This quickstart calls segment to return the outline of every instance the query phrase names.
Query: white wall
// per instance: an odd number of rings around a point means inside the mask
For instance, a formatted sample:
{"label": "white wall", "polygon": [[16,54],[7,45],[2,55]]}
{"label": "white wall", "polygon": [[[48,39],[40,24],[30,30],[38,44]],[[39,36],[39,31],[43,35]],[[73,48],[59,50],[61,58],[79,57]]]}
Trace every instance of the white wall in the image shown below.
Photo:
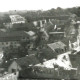
{"label": "white wall", "polygon": [[8,72],[11,73],[12,73],[12,69],[15,69],[17,72],[18,69],[21,70],[21,68],[14,60],[10,66],[9,65]]}

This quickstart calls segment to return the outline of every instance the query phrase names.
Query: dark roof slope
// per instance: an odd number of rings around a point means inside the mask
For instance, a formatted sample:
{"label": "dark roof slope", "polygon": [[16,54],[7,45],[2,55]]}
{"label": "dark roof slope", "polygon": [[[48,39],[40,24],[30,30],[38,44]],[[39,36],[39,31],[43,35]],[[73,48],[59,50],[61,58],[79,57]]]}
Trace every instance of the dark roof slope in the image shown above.
{"label": "dark roof slope", "polygon": [[5,68],[7,70],[10,65],[11,65],[13,61],[16,61],[18,65],[22,67],[23,69],[23,67],[27,67],[31,65],[34,65],[40,63],[38,59],[37,59],[35,55],[29,55],[31,56],[21,57],[23,58],[9,60],[8,62],[4,62],[1,66],[0,64],[0,68]]}
{"label": "dark roof slope", "polygon": [[26,66],[26,67],[30,65],[34,65],[40,63],[38,59],[37,59],[35,55],[31,55],[29,56],[23,57],[16,60],[16,61],[21,67]]}
{"label": "dark roof slope", "polygon": [[13,41],[18,41],[25,37],[29,37],[29,36],[26,32],[22,31],[16,31],[8,32],[4,32],[0,31],[0,42]]}
{"label": "dark roof slope", "polygon": [[80,67],[80,52],[75,55],[70,54],[72,55],[69,55],[71,63],[74,69],[75,68]]}
{"label": "dark roof slope", "polygon": [[0,68],[4,68],[6,71],[10,65],[13,61],[14,60],[10,60],[7,62],[3,62],[0,66]]}

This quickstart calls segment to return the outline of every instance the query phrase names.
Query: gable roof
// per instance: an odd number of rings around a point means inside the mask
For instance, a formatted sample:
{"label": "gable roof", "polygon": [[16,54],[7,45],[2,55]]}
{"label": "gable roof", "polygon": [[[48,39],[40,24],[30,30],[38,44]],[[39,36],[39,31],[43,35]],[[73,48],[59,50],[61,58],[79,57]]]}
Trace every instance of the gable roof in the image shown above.
{"label": "gable roof", "polygon": [[27,67],[32,65],[36,65],[36,64],[40,63],[39,60],[34,56],[36,55],[29,55],[31,56],[21,57],[23,58],[9,60],[8,62],[4,62],[1,66],[0,64],[0,68],[5,68],[5,70],[7,70],[11,64],[15,61],[19,66],[23,68],[23,67]]}
{"label": "gable roof", "polygon": [[65,45],[66,46],[63,42],[60,41],[58,42],[47,44],[53,51],[56,49],[61,48],[59,49],[64,49]]}
{"label": "gable roof", "polygon": [[37,59],[35,55],[31,55],[29,56],[24,57],[17,59],[16,60],[17,64],[19,64],[22,68],[24,66],[29,67],[27,66],[34,65],[40,63],[38,59]]}

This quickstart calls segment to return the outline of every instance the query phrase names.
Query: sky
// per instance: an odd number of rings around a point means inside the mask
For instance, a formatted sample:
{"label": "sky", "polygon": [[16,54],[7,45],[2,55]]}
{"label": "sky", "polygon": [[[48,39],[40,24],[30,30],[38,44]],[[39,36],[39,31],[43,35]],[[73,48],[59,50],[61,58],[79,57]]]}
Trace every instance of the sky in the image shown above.
{"label": "sky", "polygon": [[53,8],[61,7],[62,8],[68,8],[80,6],[80,0],[0,0],[0,12],[3,12],[11,10],[47,10]]}

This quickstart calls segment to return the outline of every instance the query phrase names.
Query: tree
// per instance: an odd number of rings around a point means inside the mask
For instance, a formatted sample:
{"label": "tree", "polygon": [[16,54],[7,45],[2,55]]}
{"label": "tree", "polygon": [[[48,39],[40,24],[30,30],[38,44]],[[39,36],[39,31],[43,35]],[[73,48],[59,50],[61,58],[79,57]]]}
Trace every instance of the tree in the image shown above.
{"label": "tree", "polygon": [[27,55],[28,55],[28,50],[30,41],[27,39],[25,40],[21,40],[20,42],[20,46],[19,47],[15,47],[12,45],[9,46],[4,48],[3,50],[4,52],[4,60],[9,60],[15,58],[23,57]]}

